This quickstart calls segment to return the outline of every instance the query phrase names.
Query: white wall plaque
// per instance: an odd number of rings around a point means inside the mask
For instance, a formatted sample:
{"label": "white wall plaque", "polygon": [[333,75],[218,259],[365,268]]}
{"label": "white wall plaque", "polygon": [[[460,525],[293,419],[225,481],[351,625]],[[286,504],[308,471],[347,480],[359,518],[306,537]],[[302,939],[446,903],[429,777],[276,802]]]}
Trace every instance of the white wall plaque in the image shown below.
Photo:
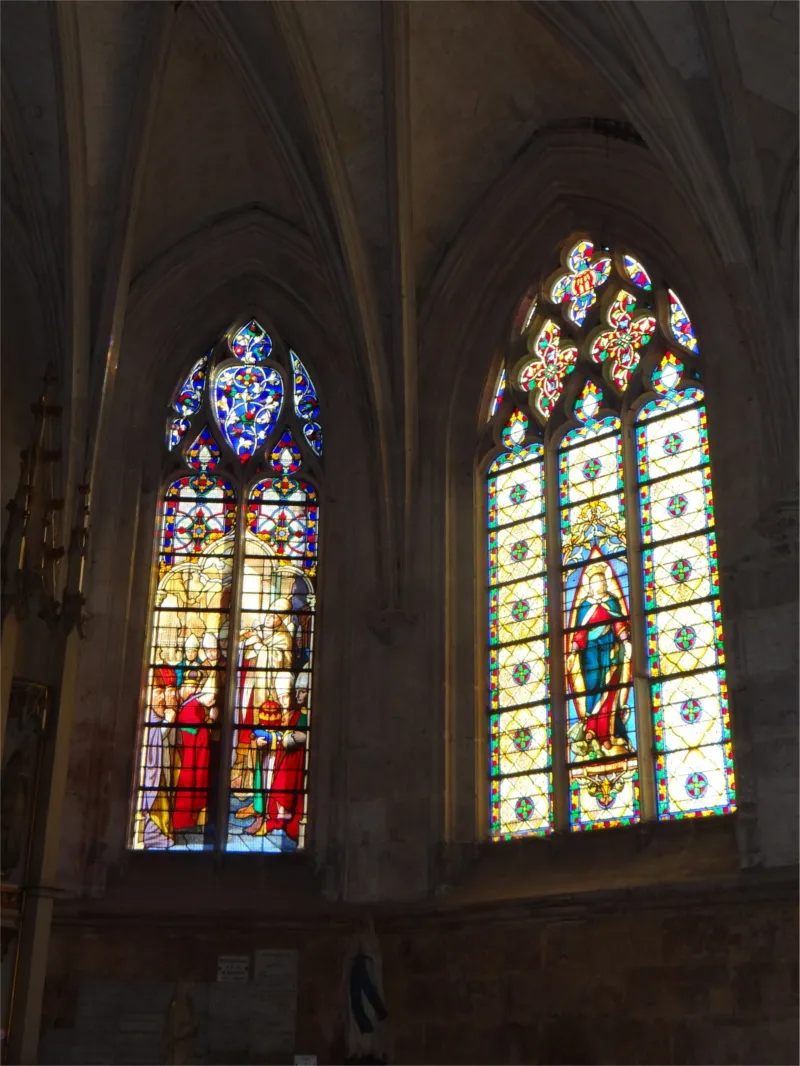
{"label": "white wall plaque", "polygon": [[247,983],[250,975],[250,959],[248,955],[223,955],[218,957],[217,982],[224,982]]}

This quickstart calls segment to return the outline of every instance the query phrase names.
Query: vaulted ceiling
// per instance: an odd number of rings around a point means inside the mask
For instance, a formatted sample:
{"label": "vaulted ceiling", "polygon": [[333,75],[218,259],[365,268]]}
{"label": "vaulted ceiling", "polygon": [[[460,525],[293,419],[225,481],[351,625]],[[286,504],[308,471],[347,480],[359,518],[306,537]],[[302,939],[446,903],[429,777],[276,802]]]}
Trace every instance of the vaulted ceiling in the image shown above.
{"label": "vaulted ceiling", "polygon": [[[143,188],[134,228],[134,274],[179,239],[226,212],[254,203],[309,230],[308,194],[328,222],[341,227],[342,198],[355,218],[359,239],[379,274],[392,242],[389,163],[410,172],[410,249],[416,281],[423,286],[464,220],[535,132],[554,124],[589,118],[628,119],[648,139],[637,118],[649,102],[632,98],[642,54],[669,67],[678,118],[708,140],[724,175],[728,94],[715,77],[719,64],[707,25],[709,9],[720,9],[730,37],[755,151],[759,154],[769,205],[773,208],[796,164],[797,6],[791,2],[697,5],[685,2],[621,4],[457,2],[396,4],[308,1],[295,4],[100,2],[54,4],[24,1],[3,6],[3,142],[15,145],[4,173],[4,196],[14,204],[21,185],[28,203],[16,213],[37,211],[51,238],[63,250],[66,209],[78,194],[88,202],[87,243],[101,275],[114,231],[123,170],[142,169]],[[401,112],[409,128],[404,146],[409,158],[397,158],[388,143],[387,112]],[[392,84],[388,68],[392,48],[402,51],[402,85]],[[404,9],[394,41],[387,44],[387,8]],[[141,129],[144,97],[154,109],[149,130]],[[294,159],[275,143],[283,137],[292,141]],[[629,71],[629,84],[615,82],[616,66]]]}
{"label": "vaulted ceiling", "polygon": [[[307,235],[373,375],[375,401],[399,432],[410,433],[408,403],[416,354],[416,314],[448,249],[518,156],[545,130],[591,127],[640,140],[693,207],[723,259],[755,261],[762,293],[777,292],[796,258],[797,102],[797,4],[790,2],[460,2],[423,3],[303,2],[37,2],[2,4],[3,232],[5,261],[23,263],[69,387],[71,429],[89,440],[114,362],[130,284],[182,240],[239,211],[256,209],[278,217]],[[3,369],[19,348],[20,338],[5,339]]]}

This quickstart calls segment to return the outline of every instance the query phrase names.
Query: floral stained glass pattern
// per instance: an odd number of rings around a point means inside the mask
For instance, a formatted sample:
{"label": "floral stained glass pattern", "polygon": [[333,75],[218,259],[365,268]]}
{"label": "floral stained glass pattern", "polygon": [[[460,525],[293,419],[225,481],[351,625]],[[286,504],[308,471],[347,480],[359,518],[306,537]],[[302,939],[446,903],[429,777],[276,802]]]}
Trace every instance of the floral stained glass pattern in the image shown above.
{"label": "floral stained glass pattern", "polygon": [[234,491],[225,480],[208,476],[204,471],[200,475],[181,478],[170,486],[165,495],[162,552],[162,565],[172,566],[176,554],[200,554],[209,549],[217,541],[233,532],[235,518]]}
{"label": "floral stained glass pattern", "polygon": [[208,353],[196,362],[177,390],[172,403],[173,410],[179,417],[172,416],[169,421],[167,431],[167,445],[170,450],[174,450],[186,434],[191,424],[191,416],[198,411],[202,402],[207,376]]}
{"label": "floral stained glass pattern", "polygon": [[248,530],[253,536],[268,547],[271,554],[296,560],[298,566],[306,570],[315,571],[317,554],[318,505],[315,491],[310,485],[286,476],[259,482],[252,490],[246,514]]}
{"label": "floral stained glass pattern", "polygon": [[[601,250],[587,237],[569,244],[563,269],[544,286],[532,284],[515,315],[507,361],[515,364],[514,385],[527,394],[527,404],[499,418],[497,404],[491,410],[504,449],[488,467],[488,537],[490,820],[492,839],[547,833],[555,826],[581,831],[630,825],[644,818],[671,819],[726,814],[736,807],[708,436],[700,372],[691,356],[700,354],[691,319],[674,291],[654,282],[655,275],[634,255]],[[566,756],[564,793],[553,786],[554,747]],[[654,762],[641,754],[640,743],[654,744]],[[591,378],[593,366],[601,368],[607,388]],[[670,307],[666,320],[653,314],[652,307]],[[566,304],[563,320],[554,321],[555,306]],[[594,306],[591,332],[581,330]],[[597,307],[603,285],[608,297]]]}
{"label": "floral stained glass pattern", "polygon": [[263,446],[274,427],[280,413],[283,395],[283,386],[280,374],[275,370],[252,366],[227,366],[218,371],[214,385],[214,409],[218,424],[227,442],[242,463],[247,462],[257,450]]}
{"label": "floral stained glass pattern", "polygon": [[[306,797],[319,516],[317,492],[303,477],[304,454],[298,443],[302,435],[317,455],[321,453],[321,418],[315,392],[301,364],[253,320],[196,362],[174,396],[167,441],[185,468],[165,489],[158,518],[156,580],[129,846],[142,850],[289,852],[305,846],[307,815]],[[283,381],[290,372],[294,378],[295,411],[285,411],[282,430],[276,428],[283,404]],[[252,459],[273,474],[251,486],[243,465]],[[224,750],[219,738],[231,736],[231,747]]]}
{"label": "floral stained glass pattern", "polygon": [[552,829],[550,747],[549,663],[547,640],[547,612],[546,563],[543,517],[544,505],[543,449],[536,445],[500,456],[490,468],[488,491],[489,555],[489,665],[491,757],[490,799],[492,837],[498,839],[548,832]]}
{"label": "floral stained glass pattern", "polygon": [[627,275],[636,285],[645,290],[650,290],[653,286],[649,275],[642,264],[633,256],[629,254],[624,254],[623,259],[624,267]]}
{"label": "floral stained glass pattern", "polygon": [[302,462],[301,454],[288,428],[276,443],[270,454],[270,463],[277,472],[284,474],[291,474],[298,470]]}
{"label": "floral stained glass pattern", "polygon": [[208,354],[197,361],[178,390],[173,405],[176,412],[180,415],[188,416],[198,411],[200,407],[206,382]]}
{"label": "floral stained glass pattern", "polygon": [[186,461],[193,469],[206,471],[214,469],[219,463],[221,455],[219,447],[208,427],[206,426],[186,451]]}
{"label": "floral stained glass pattern", "polygon": [[502,442],[504,447],[511,450],[520,449],[527,433],[529,422],[528,418],[517,408],[510,416],[506,425],[503,429],[501,434]]}
{"label": "floral stained glass pattern", "polygon": [[167,440],[168,449],[172,450],[178,445],[185,435],[189,428],[190,424],[190,419],[186,418],[171,419],[168,425]]}
{"label": "floral stained glass pattern", "polygon": [[669,304],[670,327],[673,335],[676,340],[695,355],[699,355],[699,348],[693,325],[683,304],[677,295],[673,290],[668,290]]}
{"label": "floral stained glass pattern", "polygon": [[293,391],[294,406],[297,417],[303,421],[303,434],[306,440],[316,454],[321,457],[323,445],[322,431],[319,419],[319,405],[315,388],[307,371],[303,364],[294,352],[290,350],[290,355],[294,382]]}
{"label": "floral stained glass pattern", "polygon": [[620,290],[607,312],[607,319],[610,329],[601,330],[591,344],[590,351],[593,360],[600,364],[609,361],[609,378],[617,389],[624,391],[640,360],[640,349],[649,343],[655,331],[656,323],[655,317],[647,313],[635,314],[636,300],[630,293]]}
{"label": "floral stained glass pattern", "polygon": [[545,423],[548,419],[562,391],[565,379],[573,369],[578,357],[578,348],[561,343],[561,328],[551,320],[546,320],[533,343],[533,359],[524,366],[519,375],[520,386],[527,391],[532,392],[535,411]]}
{"label": "floral stained glass pattern", "polygon": [[551,299],[556,304],[566,302],[568,317],[577,325],[582,325],[590,309],[597,299],[597,291],[609,278],[611,270],[611,258],[604,255],[594,258],[594,246],[592,242],[583,238],[571,248],[567,256],[567,272],[559,276],[551,286]]}
{"label": "floral stained glass pattern", "polygon": [[270,355],[272,350],[272,341],[263,328],[257,321],[251,320],[248,324],[238,331],[232,338],[230,342],[230,350],[241,362],[251,365],[264,362]]}

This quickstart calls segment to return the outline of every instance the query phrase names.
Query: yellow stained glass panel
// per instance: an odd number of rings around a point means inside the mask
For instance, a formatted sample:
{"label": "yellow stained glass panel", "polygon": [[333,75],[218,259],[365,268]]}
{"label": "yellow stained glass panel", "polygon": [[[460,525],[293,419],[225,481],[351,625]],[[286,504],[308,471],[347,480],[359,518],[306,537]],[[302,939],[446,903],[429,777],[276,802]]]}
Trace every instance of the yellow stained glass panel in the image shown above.
{"label": "yellow stained glass panel", "polygon": [[542,773],[516,777],[502,778],[493,782],[493,806],[495,813],[493,820],[493,839],[497,840],[509,836],[522,836],[549,830],[550,821],[550,782],[549,775]]}
{"label": "yellow stained glass panel", "polygon": [[654,594],[656,607],[676,606],[692,600],[708,597],[716,593],[716,583],[712,581],[711,563],[708,552],[708,535],[702,535],[654,546],[646,551],[645,562],[647,567],[651,566],[654,583],[652,590],[648,589],[648,599]]}
{"label": "yellow stained glass panel", "polygon": [[655,676],[713,668],[722,663],[721,634],[713,600],[698,604],[659,611],[648,617],[651,665],[651,673]]}
{"label": "yellow stained glass panel", "polygon": [[546,705],[540,704],[495,716],[492,720],[492,735],[495,772],[503,775],[533,771],[546,768],[549,763],[549,750],[548,709]]}
{"label": "yellow stained glass panel", "polygon": [[497,672],[499,707],[506,708],[545,700],[547,696],[548,678],[546,641],[537,640],[499,648],[495,652],[498,664]]}

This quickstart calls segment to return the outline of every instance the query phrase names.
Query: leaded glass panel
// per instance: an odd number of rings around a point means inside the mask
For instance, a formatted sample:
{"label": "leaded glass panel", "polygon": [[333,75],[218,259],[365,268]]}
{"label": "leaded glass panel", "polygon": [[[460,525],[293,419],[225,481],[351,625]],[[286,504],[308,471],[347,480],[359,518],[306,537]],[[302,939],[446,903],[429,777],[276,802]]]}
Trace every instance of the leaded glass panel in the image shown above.
{"label": "leaded glass panel", "polygon": [[[560,827],[578,831],[632,824],[644,817],[667,819],[728,813],[736,806],[709,448],[697,334],[684,304],[632,250],[615,251],[585,234],[565,244],[561,269],[530,288],[515,314],[508,356],[498,376],[488,419],[497,415],[499,391],[515,405],[494,432],[502,446],[488,470],[489,721],[492,837],[497,840]],[[564,792],[553,792],[553,759],[562,751]]]}
{"label": "leaded glass panel", "polygon": [[[164,490],[159,517],[156,574],[130,843],[134,849],[206,850],[223,848],[243,852],[289,852],[306,845],[307,785],[319,518],[317,490],[304,476],[304,468],[322,453],[320,411],[311,377],[298,358],[253,318],[197,361],[175,391],[165,445],[186,467]],[[293,409],[284,405],[284,381],[293,381]]]}

